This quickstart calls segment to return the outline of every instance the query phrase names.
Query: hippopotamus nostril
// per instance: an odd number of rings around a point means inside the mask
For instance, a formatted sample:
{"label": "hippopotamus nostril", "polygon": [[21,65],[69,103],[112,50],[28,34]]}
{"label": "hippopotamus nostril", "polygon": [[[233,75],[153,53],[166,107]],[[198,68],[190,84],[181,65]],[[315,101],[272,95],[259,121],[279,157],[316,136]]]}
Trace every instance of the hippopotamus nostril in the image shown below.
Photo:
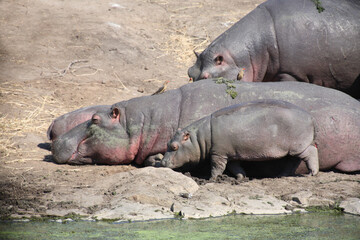
{"label": "hippopotamus nostril", "polygon": [[95,114],[92,116],[92,123],[95,124],[99,124],[101,121],[101,117],[99,115]]}
{"label": "hippopotamus nostril", "polygon": [[210,74],[206,72],[202,74],[201,78],[203,79],[207,79],[211,78]]}
{"label": "hippopotamus nostril", "polygon": [[177,143],[173,142],[174,143],[170,143],[172,144],[170,145],[172,150],[175,151],[177,151],[179,147],[179,145]]}

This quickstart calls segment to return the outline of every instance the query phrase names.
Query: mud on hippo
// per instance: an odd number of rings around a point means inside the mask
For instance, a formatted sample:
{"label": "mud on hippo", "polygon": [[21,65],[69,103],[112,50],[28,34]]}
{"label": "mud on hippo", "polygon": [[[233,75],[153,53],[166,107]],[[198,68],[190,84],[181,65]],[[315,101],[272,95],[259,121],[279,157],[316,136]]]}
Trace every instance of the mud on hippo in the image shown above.
{"label": "mud on hippo", "polygon": [[[288,159],[298,158],[304,161],[311,175],[316,175],[319,170],[318,152],[316,147],[315,138],[316,123],[310,114],[302,109],[294,105],[283,101],[275,100],[261,100],[252,102],[234,105],[220,110],[191,124],[183,129],[179,129],[174,136],[168,143],[168,149],[161,163],[163,167],[178,168],[190,164],[195,165],[206,160],[210,159],[211,165],[211,180],[215,180],[217,176],[223,173],[226,167],[240,180],[246,176],[245,170],[241,166],[240,161],[264,161],[278,159],[290,156]],[[288,175],[292,173],[290,169],[288,174],[283,172],[283,175]]]}
{"label": "mud on hippo", "polygon": [[[108,110],[99,111],[89,120],[62,134],[53,141],[52,150],[54,158],[57,163],[83,164],[127,164],[131,163],[142,164],[149,157],[159,153],[165,153],[167,149],[167,144],[178,128],[186,126],[222,108],[232,105],[262,99],[272,99],[286,101],[301,107],[311,114],[319,125],[317,140],[319,155],[319,167],[321,171],[333,168],[345,172],[351,172],[360,170],[360,148],[360,103],[351,97],[338,91],[310,84],[295,82],[248,83],[244,82],[232,83],[238,97],[233,98],[226,92],[227,86],[223,84],[217,84],[215,80],[205,80],[185,85],[178,89],[169,91],[160,95],[140,97],[117,103]],[[59,120],[54,123],[49,130],[50,135],[53,128],[60,129],[56,125],[67,125],[66,121]],[[297,173],[307,173],[307,167],[301,163],[297,169]],[[76,115],[67,117],[76,119]]]}
{"label": "mud on hippo", "polygon": [[316,8],[313,0],[269,0],[255,9],[214,40],[201,54],[197,54],[196,64],[187,70],[189,75],[194,81],[202,79],[222,77],[233,80],[238,79],[249,82],[286,81],[298,81],[311,83],[340,90],[345,92],[356,98],[360,98],[360,46],[359,42],[360,30],[360,0],[320,0],[325,10],[320,14]]}

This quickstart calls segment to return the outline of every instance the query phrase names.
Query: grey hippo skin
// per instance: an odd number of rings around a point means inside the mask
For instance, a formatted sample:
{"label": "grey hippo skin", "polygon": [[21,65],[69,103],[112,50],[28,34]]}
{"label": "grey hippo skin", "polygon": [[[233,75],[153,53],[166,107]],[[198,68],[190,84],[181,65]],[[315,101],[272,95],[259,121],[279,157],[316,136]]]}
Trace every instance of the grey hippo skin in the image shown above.
{"label": "grey hippo skin", "polygon": [[92,115],[100,111],[109,111],[109,110],[111,106],[109,105],[99,105],[95,106],[92,106],[81,108],[77,110],[70,112],[59,117],[54,120],[49,127],[47,132],[47,136],[49,140],[54,140],[59,136],[63,134],[81,123],[82,123],[90,119],[91,119]]}
{"label": "grey hippo skin", "polygon": [[290,159],[297,158],[303,160],[308,168],[311,175],[316,175],[319,170],[318,152],[316,146],[315,132],[316,124],[309,113],[294,105],[283,101],[275,100],[260,100],[256,101],[234,105],[220,110],[191,124],[183,129],[179,129],[169,143],[167,152],[161,162],[163,167],[179,168],[190,163],[193,165],[204,161],[210,158],[211,164],[211,179],[215,180],[217,176],[223,173],[226,167],[240,180],[246,175],[245,170],[241,166],[240,161],[264,161],[284,158],[290,155]]}
{"label": "grey hippo skin", "polygon": [[[56,163],[85,164],[97,163],[104,164],[126,164],[134,162],[141,165],[149,156],[166,152],[168,142],[179,127],[184,127],[222,108],[241,103],[264,99],[272,99],[286,101],[301,107],[311,114],[318,124],[317,141],[320,163],[320,170],[334,169],[345,172],[351,172],[360,170],[360,103],[355,99],[339,91],[310,84],[295,82],[287,82],[253,83],[239,82],[233,83],[234,89],[238,95],[233,99],[226,92],[227,86],[210,79],[193,83],[187,84],[176,90],[171,90],[159,95],[136,98],[114,104],[108,112],[102,111],[93,115],[92,119],[78,125],[66,133],[59,136],[52,144],[52,151]],[[303,163],[296,169],[300,173],[306,173],[307,169]],[[62,125],[61,121],[55,122]]]}
{"label": "grey hippo skin", "polygon": [[291,81],[306,82],[337,89],[345,92],[356,98],[360,98],[360,0],[321,0],[321,5],[326,9],[319,14],[313,0],[269,0],[255,9],[214,40],[197,58],[195,65],[188,69],[189,77],[196,81],[201,79],[223,77],[234,80],[239,76],[246,82]]}

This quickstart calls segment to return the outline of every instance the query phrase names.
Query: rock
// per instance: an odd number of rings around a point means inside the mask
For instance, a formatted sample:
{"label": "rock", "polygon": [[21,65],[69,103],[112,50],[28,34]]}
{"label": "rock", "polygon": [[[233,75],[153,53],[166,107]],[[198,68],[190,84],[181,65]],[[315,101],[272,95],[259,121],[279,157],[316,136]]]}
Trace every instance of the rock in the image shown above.
{"label": "rock", "polygon": [[304,209],[300,208],[295,208],[291,211],[294,213],[306,213],[308,212]]}
{"label": "rock", "polygon": [[355,214],[356,215],[360,215],[360,199],[358,198],[349,198],[341,202],[340,207],[341,208],[343,208],[345,213]]}
{"label": "rock", "polygon": [[[328,185],[322,185],[319,193],[317,181],[313,183],[314,187],[307,186],[300,188],[288,189],[283,187],[286,191],[279,191],[280,194],[273,195],[268,186],[262,183],[271,181],[271,188],[292,180],[292,178],[254,180],[236,185],[232,185],[227,182],[222,183],[205,181],[203,185],[199,185],[191,178],[168,168],[145,167],[133,169],[129,171],[112,171],[102,175],[95,181],[88,183],[89,187],[79,189],[75,183],[73,187],[66,185],[53,188],[51,192],[44,194],[44,198],[51,200],[46,214],[56,216],[63,216],[67,214],[74,213],[96,219],[112,219],[121,222],[156,219],[180,218],[200,218],[220,216],[236,213],[253,214],[286,214],[296,212],[305,212],[301,208],[309,206],[333,206],[335,201],[332,195],[320,194],[329,189],[323,188]],[[355,184],[355,181],[345,181],[349,184]],[[297,181],[310,179],[295,178]],[[354,194],[359,192],[355,186]],[[295,185],[291,182],[289,187]],[[345,210],[351,213],[355,211]]]}
{"label": "rock", "polygon": [[11,221],[16,222],[30,222],[30,219],[14,219]]}
{"label": "rock", "polygon": [[180,193],[179,195],[184,198],[190,199],[191,197],[192,199],[192,194],[190,193]]}
{"label": "rock", "polygon": [[295,202],[300,205],[307,206],[309,205],[309,200],[312,195],[312,193],[308,191],[301,191],[296,193],[291,196],[291,200]]}
{"label": "rock", "polygon": [[289,194],[283,197],[284,200],[288,201],[291,205],[296,206],[304,207],[313,206],[330,206],[334,205],[334,201],[326,198],[317,196],[315,195],[310,191],[301,191],[294,194]]}

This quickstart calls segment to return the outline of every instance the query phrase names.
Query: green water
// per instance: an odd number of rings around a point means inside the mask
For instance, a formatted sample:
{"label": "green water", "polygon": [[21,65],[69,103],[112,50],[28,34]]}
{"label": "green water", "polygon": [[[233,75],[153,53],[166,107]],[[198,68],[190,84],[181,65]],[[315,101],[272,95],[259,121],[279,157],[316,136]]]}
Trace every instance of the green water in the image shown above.
{"label": "green water", "polygon": [[0,222],[0,239],[34,239],[39,240],[44,239],[48,240],[53,239],[162,239],[243,239],[312,239],[316,240],[321,239],[360,239],[360,217],[351,215],[328,213],[311,213],[307,214],[282,215],[270,216],[249,216],[241,215],[218,218],[213,218],[201,220],[170,220],[124,223],[96,222],[77,221],[64,223],[59,223],[47,221],[39,222],[35,221],[25,222]]}

